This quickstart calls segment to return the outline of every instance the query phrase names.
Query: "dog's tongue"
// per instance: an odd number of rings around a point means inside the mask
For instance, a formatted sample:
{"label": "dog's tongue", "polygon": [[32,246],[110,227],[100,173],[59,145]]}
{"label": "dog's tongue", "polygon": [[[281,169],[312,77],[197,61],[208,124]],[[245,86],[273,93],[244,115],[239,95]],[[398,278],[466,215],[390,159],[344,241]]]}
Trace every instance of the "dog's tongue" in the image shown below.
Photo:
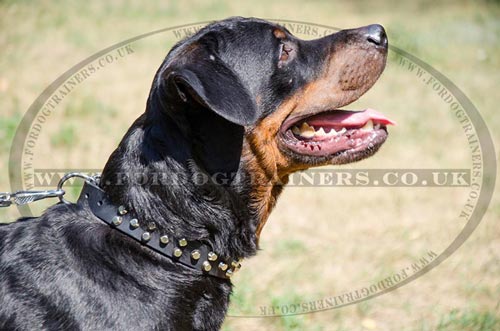
{"label": "dog's tongue", "polygon": [[355,111],[337,110],[324,113],[313,116],[306,120],[308,124],[314,126],[362,126],[370,120],[371,120],[375,123],[379,123],[383,125],[396,125],[396,123],[388,118],[382,114],[372,109],[369,108],[363,111]]}

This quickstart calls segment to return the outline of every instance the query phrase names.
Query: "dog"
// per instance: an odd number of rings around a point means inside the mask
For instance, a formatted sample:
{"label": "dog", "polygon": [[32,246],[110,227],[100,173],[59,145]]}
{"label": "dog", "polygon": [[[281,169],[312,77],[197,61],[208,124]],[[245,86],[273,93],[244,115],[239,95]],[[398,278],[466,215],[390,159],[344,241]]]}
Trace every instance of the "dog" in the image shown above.
{"label": "dog", "polygon": [[373,155],[385,141],[390,120],[374,110],[352,111],[338,109],[355,101],[375,83],[385,68],[388,44],[383,26],[374,25],[342,31],[314,40],[299,40],[282,26],[259,19],[236,17],[213,23],[175,45],[168,54],[154,77],[144,113],[132,125],[105,165],[99,182],[88,182],[77,204],[60,203],[48,208],[41,217],[21,219],[14,223],[0,226],[0,330],[219,330],[224,320],[232,287],[229,277],[241,267],[240,261],[256,254],[261,231],[291,173],[317,166],[354,162]]}

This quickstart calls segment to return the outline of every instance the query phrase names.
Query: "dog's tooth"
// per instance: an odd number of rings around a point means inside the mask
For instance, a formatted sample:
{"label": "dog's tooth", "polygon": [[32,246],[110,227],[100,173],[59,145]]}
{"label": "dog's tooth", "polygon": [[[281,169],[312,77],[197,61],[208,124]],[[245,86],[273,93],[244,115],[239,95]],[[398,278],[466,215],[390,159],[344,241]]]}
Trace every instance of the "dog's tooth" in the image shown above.
{"label": "dog's tooth", "polygon": [[305,138],[312,138],[315,134],[315,133],[314,129],[305,122],[301,125],[300,130],[300,136],[304,137]]}
{"label": "dog's tooth", "polygon": [[338,130],[337,135],[340,135],[346,132],[347,131],[345,127],[344,127],[339,131]]}
{"label": "dog's tooth", "polygon": [[314,130],[307,122],[303,122],[300,128],[301,131],[310,130]]}
{"label": "dog's tooth", "polygon": [[293,126],[292,131],[294,134],[299,135],[300,135],[301,131],[300,130],[297,126]]}
{"label": "dog's tooth", "polygon": [[316,136],[322,137],[326,136],[326,132],[324,131],[323,127],[320,127],[319,130],[316,130],[315,133]]}
{"label": "dog's tooth", "polygon": [[337,135],[337,131],[333,128],[331,128],[331,130],[327,133],[325,134],[328,136],[333,136]]}
{"label": "dog's tooth", "polygon": [[366,122],[366,123],[362,128],[362,129],[367,130],[373,130],[373,122],[370,118],[370,120]]}
{"label": "dog's tooth", "polygon": [[314,130],[309,130],[307,131],[301,131],[300,136],[304,137],[305,138],[310,138],[314,137],[315,133]]}

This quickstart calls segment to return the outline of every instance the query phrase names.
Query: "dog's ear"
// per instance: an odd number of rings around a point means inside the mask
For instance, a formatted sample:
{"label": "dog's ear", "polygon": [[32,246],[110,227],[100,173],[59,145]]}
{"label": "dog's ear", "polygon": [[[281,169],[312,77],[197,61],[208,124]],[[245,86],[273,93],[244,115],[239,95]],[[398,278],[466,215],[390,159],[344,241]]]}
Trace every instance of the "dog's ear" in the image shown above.
{"label": "dog's ear", "polygon": [[175,52],[166,61],[164,71],[160,75],[161,82],[167,92],[168,103],[175,106],[170,111],[182,110],[182,114],[178,114],[187,121],[182,124],[188,125],[190,138],[195,157],[210,174],[221,173],[226,178],[231,178],[238,170],[242,151],[244,127],[255,123],[258,118],[257,105],[234,71],[222,61],[217,55],[213,55],[201,48],[191,47],[186,53],[182,50]]}
{"label": "dog's ear", "polygon": [[203,56],[198,55],[189,61],[182,61],[185,63],[180,67],[176,68],[169,73],[167,77],[167,84],[174,84],[179,95],[185,102],[187,98],[185,92],[189,93],[191,97],[205,107],[210,109],[223,118],[235,124],[243,126],[254,124],[258,118],[257,105],[241,82],[237,75],[218,58],[213,55],[206,54]]}

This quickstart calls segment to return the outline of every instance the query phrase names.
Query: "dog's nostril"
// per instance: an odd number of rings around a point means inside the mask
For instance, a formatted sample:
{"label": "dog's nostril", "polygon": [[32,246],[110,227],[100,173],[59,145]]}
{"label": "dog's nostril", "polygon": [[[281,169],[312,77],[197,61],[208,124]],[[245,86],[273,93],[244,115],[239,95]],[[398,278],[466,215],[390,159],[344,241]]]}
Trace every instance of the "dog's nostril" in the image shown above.
{"label": "dog's nostril", "polygon": [[377,24],[373,24],[366,27],[366,35],[367,41],[374,44],[378,46],[386,46],[387,44],[387,37],[385,31],[385,30],[381,25]]}
{"label": "dog's nostril", "polygon": [[372,36],[368,36],[367,40],[372,43],[377,44],[375,45],[380,45],[381,41],[380,38]]}

